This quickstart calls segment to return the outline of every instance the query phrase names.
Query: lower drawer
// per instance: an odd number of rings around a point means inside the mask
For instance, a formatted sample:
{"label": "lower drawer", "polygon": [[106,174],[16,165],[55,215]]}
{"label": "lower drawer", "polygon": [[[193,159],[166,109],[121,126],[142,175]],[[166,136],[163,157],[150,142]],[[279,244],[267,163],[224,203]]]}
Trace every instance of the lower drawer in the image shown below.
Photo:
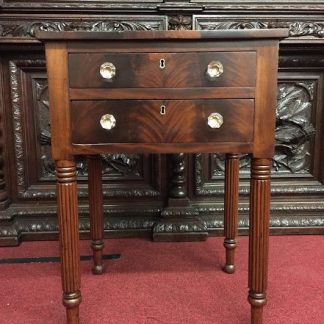
{"label": "lower drawer", "polygon": [[133,143],[195,143],[218,142],[252,142],[253,138],[254,112],[254,99],[227,99],[205,100],[127,100],[71,101],[71,120],[72,144]]}

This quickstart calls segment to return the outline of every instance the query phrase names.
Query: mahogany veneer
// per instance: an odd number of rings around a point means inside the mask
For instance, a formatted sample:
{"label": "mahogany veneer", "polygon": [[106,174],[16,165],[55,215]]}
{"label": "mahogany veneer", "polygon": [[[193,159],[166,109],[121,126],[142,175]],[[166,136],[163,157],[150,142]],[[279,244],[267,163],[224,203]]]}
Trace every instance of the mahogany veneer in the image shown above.
{"label": "mahogany veneer", "polygon": [[[137,100],[71,101],[71,122],[72,144],[118,143],[193,143],[216,142],[252,142],[253,134],[254,101],[252,99],[212,100],[191,100]],[[219,129],[211,129],[206,122],[209,115],[215,111],[219,112],[227,122]],[[109,132],[98,126],[102,115],[108,113],[117,116],[116,126]],[[166,106],[164,115],[160,113],[161,106]]]}
{"label": "mahogany veneer", "polygon": [[[101,164],[95,154],[115,152],[146,152],[169,153],[192,152],[226,152],[225,233],[226,262],[224,270],[229,273],[234,273],[234,249],[236,245],[238,194],[238,154],[243,152],[252,153],[250,208],[249,299],[252,323],[262,323],[262,309],[266,302],[268,251],[268,233],[270,202],[270,170],[274,146],[275,110],[278,51],[278,40],[288,35],[286,30],[271,30],[220,31],[200,32],[196,31],[101,33],[64,32],[60,33],[38,32],[37,37],[45,41],[50,95],[53,158],[56,163],[62,265],[63,302],[66,307],[68,323],[79,323],[79,305],[81,301],[78,238],[78,224],[76,174],[74,155],[87,153],[89,172],[89,193],[92,245],[94,252],[94,273],[102,273],[103,225],[101,174]],[[108,73],[111,77],[107,78],[99,71],[105,63],[109,66]],[[208,66],[212,66],[211,73],[207,74]]]}
{"label": "mahogany veneer", "polygon": [[[255,86],[255,73],[256,53],[251,51],[247,52],[215,52],[164,53],[84,53],[78,54],[74,53],[69,55],[69,64],[70,88],[106,88],[133,87],[162,88],[213,87],[217,86],[236,87],[251,87]],[[206,78],[205,69],[212,60],[220,60],[226,68],[226,72],[214,81],[212,82]],[[113,62],[118,72],[113,82],[105,82],[98,73],[98,66],[107,61]],[[167,62],[165,69],[160,69],[159,62],[162,57]]]}

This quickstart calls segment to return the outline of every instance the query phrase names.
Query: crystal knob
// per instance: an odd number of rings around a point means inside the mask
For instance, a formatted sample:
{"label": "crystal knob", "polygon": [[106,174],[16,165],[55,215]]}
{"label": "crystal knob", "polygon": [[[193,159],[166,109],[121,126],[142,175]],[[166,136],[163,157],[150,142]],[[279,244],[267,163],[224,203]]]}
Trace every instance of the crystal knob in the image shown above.
{"label": "crystal knob", "polygon": [[208,64],[207,68],[207,72],[206,72],[208,77],[212,80],[216,79],[217,78],[222,75],[224,71],[222,63],[219,61],[212,61]]}
{"label": "crystal knob", "polygon": [[215,112],[217,113],[211,113],[208,117],[208,125],[212,128],[220,128],[222,126],[223,122],[223,116],[219,113]]}
{"label": "crystal knob", "polygon": [[115,77],[116,73],[116,68],[114,64],[110,62],[104,62],[100,67],[100,74],[103,79],[108,80],[108,81],[113,79]]}
{"label": "crystal knob", "polygon": [[109,130],[113,129],[116,125],[116,120],[114,116],[110,114],[106,114],[101,117],[100,122],[102,128]]}

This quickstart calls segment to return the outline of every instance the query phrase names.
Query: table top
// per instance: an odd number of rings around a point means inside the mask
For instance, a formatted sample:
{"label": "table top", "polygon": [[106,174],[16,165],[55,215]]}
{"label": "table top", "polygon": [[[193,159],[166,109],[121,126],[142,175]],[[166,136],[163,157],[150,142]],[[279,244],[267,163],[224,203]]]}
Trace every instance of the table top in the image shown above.
{"label": "table top", "polygon": [[40,31],[36,32],[36,37],[41,40],[85,40],[89,41],[108,40],[114,40],[119,39],[126,40],[130,40],[134,39],[139,40],[141,39],[146,40],[159,40],[157,39],[166,40],[173,39],[177,40],[184,39],[241,39],[261,39],[265,38],[270,39],[278,39],[288,37],[288,29],[281,29],[267,29],[235,30],[229,30],[195,31],[188,30],[182,31],[134,31],[112,32],[76,32],[72,31],[62,32]]}

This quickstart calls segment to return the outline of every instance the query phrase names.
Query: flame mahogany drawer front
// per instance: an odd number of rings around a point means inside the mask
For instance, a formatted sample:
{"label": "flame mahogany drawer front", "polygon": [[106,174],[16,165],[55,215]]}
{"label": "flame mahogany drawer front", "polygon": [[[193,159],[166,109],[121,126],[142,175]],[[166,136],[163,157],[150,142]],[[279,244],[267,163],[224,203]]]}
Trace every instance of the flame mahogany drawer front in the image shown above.
{"label": "flame mahogany drawer front", "polygon": [[[254,101],[250,99],[219,99],[217,100],[117,100],[95,101],[72,101],[71,108],[71,122],[72,144],[119,143],[182,143],[215,142],[251,142],[253,138]],[[105,117],[111,118],[108,122],[109,129],[105,129]]]}
{"label": "flame mahogany drawer front", "polygon": [[[218,52],[209,52],[171,53],[75,53],[69,54],[69,79],[71,88],[116,88],[120,87],[131,88],[137,87],[150,88],[157,88],[161,87],[166,88],[209,87],[255,87],[256,52]],[[111,70],[106,72],[115,74],[110,78],[105,78],[105,66]],[[208,75],[208,69],[219,69],[213,72],[220,75],[214,76]]]}

